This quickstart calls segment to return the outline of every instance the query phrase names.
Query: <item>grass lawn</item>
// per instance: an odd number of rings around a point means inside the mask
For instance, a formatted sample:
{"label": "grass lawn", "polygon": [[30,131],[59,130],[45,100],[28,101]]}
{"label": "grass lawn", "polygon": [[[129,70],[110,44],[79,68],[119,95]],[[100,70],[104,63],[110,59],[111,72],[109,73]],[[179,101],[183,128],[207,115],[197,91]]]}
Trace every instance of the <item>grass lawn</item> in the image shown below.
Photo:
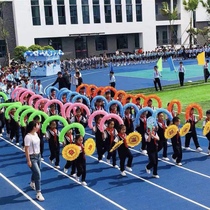
{"label": "grass lawn", "polygon": [[[176,85],[163,86],[163,91],[154,91],[154,88],[150,88],[131,91],[128,92],[133,94],[142,93],[146,95],[155,94],[161,98],[163,106],[163,108],[166,108],[168,102],[169,102],[174,99],[176,99],[180,101],[182,105],[182,112],[185,112],[186,106],[192,103],[197,103],[202,106],[204,117],[205,115],[206,110],[210,109],[210,83],[205,83],[202,81],[196,81],[198,82],[187,83],[182,87],[176,84]],[[184,115],[183,113],[180,117],[182,121],[182,124],[184,121]],[[202,127],[202,122],[198,122],[198,127]],[[153,102],[154,106],[157,106],[157,103],[155,101]]]}

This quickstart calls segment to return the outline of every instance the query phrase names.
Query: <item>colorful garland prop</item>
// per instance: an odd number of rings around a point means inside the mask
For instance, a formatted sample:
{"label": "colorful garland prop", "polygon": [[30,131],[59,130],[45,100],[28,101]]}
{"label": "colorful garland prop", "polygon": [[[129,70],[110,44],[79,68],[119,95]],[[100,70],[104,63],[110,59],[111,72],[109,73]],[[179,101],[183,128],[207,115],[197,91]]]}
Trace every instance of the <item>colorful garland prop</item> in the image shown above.
{"label": "colorful garland prop", "polygon": [[96,95],[101,95],[102,97],[102,92],[104,88],[105,87],[98,87],[96,90]]}
{"label": "colorful garland prop", "polygon": [[79,93],[81,89],[81,88],[85,87],[86,91],[86,95],[90,96],[88,95],[88,91],[87,90],[89,89],[89,85],[87,84],[82,84],[76,88],[76,92],[78,92]]}
{"label": "colorful garland prop", "polygon": [[134,147],[138,145],[142,141],[142,137],[141,134],[140,134],[137,132],[133,132],[131,133],[126,137],[127,145],[131,147]]}
{"label": "colorful garland prop", "polygon": [[62,95],[67,91],[73,92],[71,91],[67,88],[61,88],[57,94],[56,93],[56,97],[59,101],[60,100]]}
{"label": "colorful garland prop", "polygon": [[172,121],[173,117],[171,113],[167,110],[162,108],[158,108],[160,109],[156,109],[153,113],[153,116],[156,120],[158,114],[162,112],[163,113],[167,115],[168,119],[168,120]]}
{"label": "colorful garland prop", "polygon": [[4,92],[0,92],[0,98],[1,96],[4,100],[5,101],[9,100],[8,99],[8,97]]}
{"label": "colorful garland prop", "polygon": [[179,132],[180,136],[184,136],[189,132],[191,125],[190,123],[185,123],[182,128],[181,128]]}
{"label": "colorful garland prop", "polygon": [[28,120],[28,122],[34,121],[33,120],[35,116],[39,116],[41,122],[43,116],[45,120],[49,117],[45,112],[38,110],[37,110],[33,112],[30,116]]}
{"label": "colorful garland prop", "polygon": [[35,109],[31,107],[30,109],[26,109],[25,112],[24,110],[20,116],[20,125],[23,127],[27,126],[26,125],[25,120],[25,116],[30,113],[34,113],[36,110]]}
{"label": "colorful garland prop", "polygon": [[124,114],[123,110],[123,106],[120,101],[116,100],[111,100],[107,105],[106,110],[109,114],[110,112],[110,108],[113,104],[117,104],[118,109],[119,107],[119,112],[120,116],[123,116]]}
{"label": "colorful garland prop", "polygon": [[0,103],[0,109],[2,109],[4,107],[8,107],[15,104],[17,105],[21,105],[19,106],[23,105],[19,102],[13,102],[9,103]]}
{"label": "colorful garland prop", "polygon": [[79,156],[80,152],[80,150],[78,146],[74,144],[70,144],[66,146],[65,146],[62,151],[62,154],[63,158],[69,161],[73,161],[74,160]]}
{"label": "colorful garland prop", "polygon": [[144,101],[144,107],[147,107],[148,106],[147,102],[148,104],[149,99],[155,99],[158,103],[158,108],[161,108],[162,106],[162,102],[160,98],[161,97],[156,96],[158,95],[152,94],[154,95],[148,95]]}
{"label": "colorful garland prop", "polygon": [[22,106],[18,103],[14,103],[12,104],[6,108],[5,115],[5,117],[8,121],[10,118],[9,113],[14,107],[15,109],[20,107]]}
{"label": "colorful garland prop", "polygon": [[117,91],[114,87],[110,86],[105,86],[102,91],[101,94],[102,95],[106,95],[104,94],[108,91],[110,91],[114,92],[115,95],[117,92]]}
{"label": "colorful garland prop", "polygon": [[101,119],[99,127],[99,129],[102,133],[104,130],[104,125],[107,120],[112,119],[112,118],[117,120],[118,121],[120,125],[125,123],[123,122],[122,118],[118,115],[114,114],[109,114],[107,115],[106,115]]}
{"label": "colorful garland prop", "polygon": [[125,91],[121,90],[119,90],[119,92],[118,90],[114,96],[114,99],[117,100],[120,94],[122,94],[124,99],[125,96],[126,98],[127,93]]}
{"label": "colorful garland prop", "polygon": [[95,91],[93,96],[92,94],[92,97],[95,97],[97,93],[97,88],[99,88],[95,85],[89,85],[89,86],[86,91],[87,96],[91,96],[91,88],[92,89],[96,90]]}
{"label": "colorful garland prop", "polygon": [[109,114],[105,111],[103,110],[97,110],[99,111],[95,111],[89,116],[88,121],[88,125],[91,130],[93,128],[93,124],[92,124],[95,117],[95,116],[99,115],[103,115],[104,116]]}
{"label": "colorful garland prop", "polygon": [[101,99],[104,103],[104,107],[106,111],[107,109],[108,102],[107,99],[103,96],[97,95],[99,96],[96,96],[92,99],[91,104],[92,105],[90,105],[92,110],[95,110],[95,103],[96,101]]}
{"label": "colorful garland prop", "polygon": [[46,88],[45,94],[48,98],[50,95],[50,93],[52,89],[56,91],[56,98],[59,92],[59,89],[53,86],[50,86]]}
{"label": "colorful garland prop", "polygon": [[176,104],[177,106],[177,114],[181,114],[182,110],[182,106],[180,101],[175,99],[171,101],[170,100],[169,106],[168,104],[167,110],[171,113],[173,109],[173,105]]}
{"label": "colorful garland prop", "polygon": [[78,128],[80,133],[80,135],[84,136],[85,134],[85,129],[83,125],[79,123],[74,123],[70,124],[66,123],[68,124],[63,126],[65,127],[61,130],[59,137],[59,142],[64,142],[64,137],[67,131],[69,131],[71,129]]}
{"label": "colorful garland prop", "polygon": [[57,104],[61,107],[59,108],[62,109],[63,103],[60,101],[56,99],[52,99],[54,100],[49,100],[44,106],[44,112],[47,113],[48,111],[48,107],[53,104]]}
{"label": "colorful garland prop", "polygon": [[[19,98],[19,93],[21,93],[28,90],[28,89],[20,87],[19,87],[15,89],[14,89],[11,94],[11,99],[16,100],[20,99]],[[18,99],[17,97],[18,95]]]}
{"label": "colorful garland prop", "polygon": [[79,92],[73,91],[71,93],[67,95],[67,98],[66,98],[68,102],[71,102],[74,96],[79,95],[81,94],[77,93]]}
{"label": "colorful garland prop", "polygon": [[74,108],[79,107],[84,110],[85,110],[87,116],[90,116],[90,110],[89,109],[85,104],[81,103],[75,103],[73,104],[67,108],[66,113],[67,118],[69,116],[70,116],[71,111],[73,110],[74,112],[74,116],[76,113],[75,114],[76,109],[75,111]]}
{"label": "colorful garland prop", "polygon": [[68,124],[68,122],[62,117],[58,115],[56,115],[48,117],[43,123],[42,126],[42,133],[45,134],[47,129],[48,124],[52,121],[58,121],[62,122],[62,123],[64,127],[65,128]]}
{"label": "colorful garland prop", "polygon": [[123,143],[122,139],[121,141],[119,141],[111,148],[110,152],[112,152],[118,148],[123,144]]}
{"label": "colorful garland prop", "polygon": [[210,121],[208,121],[205,125],[203,131],[203,135],[206,136],[210,131]]}
{"label": "colorful garland prop", "polygon": [[84,146],[84,150],[86,155],[90,156],[95,152],[96,144],[94,140],[91,138],[89,138],[85,141]]}
{"label": "colorful garland prop", "polygon": [[51,100],[48,100],[50,99],[45,98],[40,98],[39,101],[38,99],[34,105],[34,108],[38,110],[41,103],[47,104],[46,103]]}
{"label": "colorful garland prop", "polygon": [[23,92],[19,98],[19,101],[22,103],[24,103],[24,99],[26,96],[27,98],[29,94],[31,98],[32,95],[36,95],[35,94],[33,91],[27,90],[28,91]]}
{"label": "colorful garland prop", "polygon": [[129,103],[135,103],[135,99],[136,99],[134,95],[130,94],[126,94],[125,98],[124,96],[122,102],[123,105],[127,104],[126,101],[129,97],[130,99]]}
{"label": "colorful garland prop", "polygon": [[84,95],[78,94],[80,95],[76,95],[72,98],[71,102],[74,103],[78,100],[77,99],[81,98],[86,101],[88,107],[90,107],[90,102],[89,98],[88,98]]}
{"label": "colorful garland prop", "polygon": [[203,117],[203,112],[202,108],[199,104],[193,103],[189,105],[186,107],[185,115],[185,119],[188,120],[189,120],[190,116],[190,112],[192,108],[194,108],[198,111],[199,117],[201,120]]}
{"label": "colorful garland prop", "polygon": [[143,94],[136,94],[135,97],[135,99],[139,98],[144,100],[148,97]]}
{"label": "colorful garland prop", "polygon": [[167,127],[165,131],[164,135],[166,139],[170,139],[174,137],[177,133],[178,131],[178,127],[175,125],[171,125]]}
{"label": "colorful garland prop", "polygon": [[130,107],[134,109],[134,110],[136,116],[139,111],[139,108],[133,103],[128,103],[124,105],[123,108],[123,118],[125,115],[125,110]]}
{"label": "colorful garland prop", "polygon": [[36,95],[32,95],[29,100],[28,103],[30,106],[35,105],[33,103],[35,102],[32,102],[36,99],[43,99],[43,96],[35,94]]}
{"label": "colorful garland prop", "polygon": [[64,118],[64,115],[66,119],[67,118],[66,113],[67,108],[71,106],[73,104],[69,102],[68,102],[64,104],[61,109],[61,114]]}
{"label": "colorful garland prop", "polygon": [[24,110],[30,109],[33,107],[26,105],[22,105],[24,106],[20,106],[16,111],[14,115],[14,119],[17,123],[19,119],[19,114]]}
{"label": "colorful garland prop", "polygon": [[70,93],[71,94],[73,92],[67,89],[65,91],[64,89],[61,93],[59,92],[57,99],[61,101],[62,100],[62,96],[66,94],[66,99],[70,97],[68,97]]}
{"label": "colorful garland prop", "polygon": [[16,101],[20,101],[20,98],[23,93],[29,90],[27,89],[23,88],[18,91],[16,96],[14,100]]}

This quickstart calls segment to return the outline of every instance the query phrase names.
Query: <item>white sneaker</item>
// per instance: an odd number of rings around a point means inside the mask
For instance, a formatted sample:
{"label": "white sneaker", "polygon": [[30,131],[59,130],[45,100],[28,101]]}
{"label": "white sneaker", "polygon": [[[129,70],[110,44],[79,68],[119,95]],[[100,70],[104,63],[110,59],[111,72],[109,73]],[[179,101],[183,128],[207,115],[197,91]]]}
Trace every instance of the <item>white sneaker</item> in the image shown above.
{"label": "white sneaker", "polygon": [[57,169],[60,169],[60,166],[58,165],[54,167]]}
{"label": "white sneaker", "polygon": [[9,141],[13,143],[13,139],[9,139],[11,140]]}
{"label": "white sneaker", "polygon": [[198,152],[200,152],[204,150],[200,147],[199,147],[195,150]]}
{"label": "white sneaker", "polygon": [[30,182],[30,187],[34,190],[36,190],[35,185],[35,183],[34,182]]}
{"label": "white sneaker", "polygon": [[36,196],[36,199],[40,201],[44,201],[45,199],[41,193],[42,192],[38,192]]}
{"label": "white sneaker", "polygon": [[87,183],[84,181],[81,182],[81,183],[83,186],[87,186]]}
{"label": "white sneaker", "polygon": [[151,177],[158,178],[156,179],[160,178],[159,175],[154,175]]}
{"label": "white sneaker", "polygon": [[0,133],[0,137],[4,136],[2,135],[4,134]]}
{"label": "white sneaker", "polygon": [[191,150],[191,148],[189,147],[185,147],[186,150]]}
{"label": "white sneaker", "polygon": [[54,164],[54,160],[50,160],[50,156],[49,158],[49,162],[52,164]]}
{"label": "white sneaker", "polygon": [[117,169],[119,169],[119,166],[117,165],[112,166]]}
{"label": "white sneaker", "polygon": [[176,164],[179,166],[182,166],[182,163],[180,162]]}
{"label": "white sneaker", "polygon": [[121,174],[122,176],[126,176],[126,174],[124,170],[122,173],[121,171]]}
{"label": "white sneaker", "polygon": [[146,155],[147,154],[147,150],[142,150],[142,154]]}
{"label": "white sneaker", "polygon": [[105,155],[103,155],[102,158],[105,158]]}
{"label": "white sneaker", "polygon": [[208,153],[209,156],[210,154],[210,150],[209,149],[207,153]]}
{"label": "white sneaker", "polygon": [[5,132],[3,127],[2,132],[3,134]]}
{"label": "white sneaker", "polygon": [[148,175],[149,174],[151,173],[151,170],[146,167],[145,168],[145,169]]}
{"label": "white sneaker", "polygon": [[68,174],[66,173],[68,173],[68,169],[64,168],[64,173]]}
{"label": "white sneaker", "polygon": [[42,156],[41,161],[44,161],[44,158]]}
{"label": "white sneaker", "polygon": [[79,183],[80,180],[80,176],[79,178],[76,174],[75,178]]}
{"label": "white sneaker", "polygon": [[110,163],[110,159],[108,159],[106,160],[109,165]]}
{"label": "white sneaker", "polygon": [[18,146],[21,144],[17,143],[15,144]]}
{"label": "white sneaker", "polygon": [[175,162],[176,164],[176,159],[172,158],[174,157],[172,155],[171,157],[174,163]]}
{"label": "white sneaker", "polygon": [[76,178],[76,173],[75,173],[71,175],[72,177]]}
{"label": "white sneaker", "polygon": [[169,158],[167,157],[162,157],[162,160],[169,161]]}
{"label": "white sneaker", "polygon": [[126,165],[126,169],[131,172],[132,172],[132,168],[127,166]]}
{"label": "white sneaker", "polygon": [[104,162],[102,160],[98,160],[99,164],[100,163]]}

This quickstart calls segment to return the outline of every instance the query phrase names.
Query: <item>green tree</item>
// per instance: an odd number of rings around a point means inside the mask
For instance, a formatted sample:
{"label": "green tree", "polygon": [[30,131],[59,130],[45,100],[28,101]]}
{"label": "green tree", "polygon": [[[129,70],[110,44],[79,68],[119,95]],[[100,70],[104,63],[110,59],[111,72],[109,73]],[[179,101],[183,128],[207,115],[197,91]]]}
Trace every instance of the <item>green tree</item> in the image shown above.
{"label": "green tree", "polygon": [[162,2],[162,8],[160,9],[161,13],[163,16],[167,16],[168,18],[170,27],[169,30],[170,43],[173,47],[174,43],[173,35],[174,33],[174,21],[178,19],[178,11],[176,6],[172,11],[171,11],[167,2]]}
{"label": "green tree", "polygon": [[206,0],[205,2],[202,0],[200,0],[201,3],[206,10],[207,13],[210,14],[210,0]]}
{"label": "green tree", "polygon": [[24,61],[25,60],[24,55],[24,53],[29,49],[27,47],[23,46],[17,46],[16,48],[15,46],[14,53],[15,59],[22,61]]}
{"label": "green tree", "polygon": [[[191,32],[191,30],[193,27],[193,14],[196,10],[198,7],[198,3],[199,5],[200,0],[183,0],[183,4],[184,8],[187,12],[190,12],[190,20],[189,27],[190,25],[190,30]],[[190,32],[189,36],[190,47],[192,47],[193,42],[192,37],[193,39],[193,34]]]}
{"label": "green tree", "polygon": [[29,51],[33,51],[42,50],[43,49],[42,46],[38,45],[32,45],[29,47],[28,48]]}
{"label": "green tree", "polygon": [[42,49],[43,50],[54,50],[54,48],[52,46],[48,45],[47,46],[43,46]]}

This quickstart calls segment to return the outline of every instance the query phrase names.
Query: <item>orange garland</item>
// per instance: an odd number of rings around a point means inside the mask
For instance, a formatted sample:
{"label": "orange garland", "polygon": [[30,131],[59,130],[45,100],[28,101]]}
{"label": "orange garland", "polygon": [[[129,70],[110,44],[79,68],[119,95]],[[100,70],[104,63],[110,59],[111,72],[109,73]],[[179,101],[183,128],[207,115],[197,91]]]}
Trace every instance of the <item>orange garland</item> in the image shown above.
{"label": "orange garland", "polygon": [[194,108],[198,111],[199,117],[201,120],[203,117],[203,112],[202,108],[199,104],[193,103],[189,105],[186,107],[185,115],[185,119],[188,120],[190,117],[190,112],[192,108]]}
{"label": "orange garland", "polygon": [[105,93],[109,90],[114,92],[115,95],[117,91],[114,87],[110,86],[105,86],[107,87],[104,87],[101,93],[101,95],[105,95]]}
{"label": "orange garland", "polygon": [[85,87],[86,89],[86,95],[89,95],[87,94],[89,87],[89,85],[87,84],[82,84],[76,88],[76,92],[80,93],[79,92],[82,87]]}
{"label": "orange garland", "polygon": [[144,101],[144,107],[145,107],[149,106],[147,104],[150,98],[151,99],[155,99],[158,103],[158,108],[161,108],[162,106],[162,102],[160,98],[161,97],[156,96],[158,95],[152,94],[154,95],[148,95]]}
{"label": "orange garland", "polygon": [[126,97],[127,93],[126,92],[122,90],[118,90],[114,96],[114,99],[117,100],[120,94],[123,94],[124,97],[122,98]]}
{"label": "orange garland", "polygon": [[135,99],[136,99],[134,95],[130,94],[126,94],[125,98],[124,96],[123,99],[122,104],[125,105],[126,104],[126,100],[130,97],[131,98],[131,102],[129,103],[135,103]]}
{"label": "orange garland", "polygon": [[97,89],[99,88],[95,85],[89,85],[89,87],[88,87],[86,92],[88,96],[91,96],[91,90],[92,88],[95,89],[95,94],[93,96],[94,98],[97,94]]}
{"label": "orange garland", "polygon": [[167,110],[170,112],[172,112],[172,108],[174,104],[176,104],[178,109],[177,112],[177,114],[181,114],[182,109],[181,102],[178,100],[175,99],[171,101],[170,102],[167,108]]}
{"label": "orange garland", "polygon": [[[103,95],[102,94],[102,92],[104,88],[105,87],[98,87],[96,90],[96,95]],[[100,90],[101,92],[100,94],[98,94]]]}

